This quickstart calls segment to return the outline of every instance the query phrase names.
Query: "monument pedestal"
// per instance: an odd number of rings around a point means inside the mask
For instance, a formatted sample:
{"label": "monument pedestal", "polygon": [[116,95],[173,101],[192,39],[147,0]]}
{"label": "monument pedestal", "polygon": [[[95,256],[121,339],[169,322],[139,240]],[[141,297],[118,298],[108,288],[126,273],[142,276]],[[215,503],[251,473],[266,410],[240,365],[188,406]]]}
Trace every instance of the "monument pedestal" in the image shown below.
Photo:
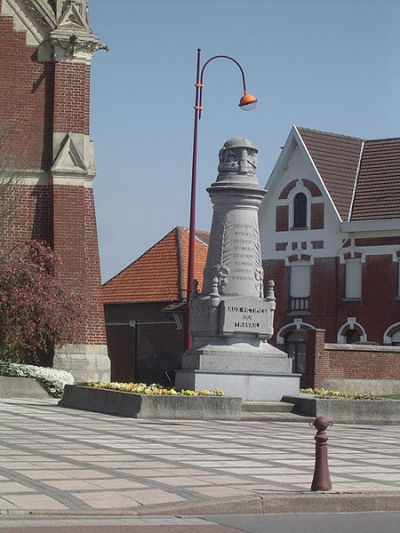
{"label": "monument pedestal", "polygon": [[175,383],[177,388],[200,390],[216,388],[223,391],[226,396],[240,396],[243,401],[280,401],[283,395],[298,395],[300,374],[292,374],[292,364],[286,353],[266,343],[261,342],[258,346],[252,346],[247,342],[233,345],[221,344],[206,345],[201,348],[187,351],[183,356],[182,369],[176,371]]}
{"label": "monument pedestal", "polygon": [[210,390],[215,388],[223,391],[226,396],[241,397],[243,401],[280,401],[284,395],[292,395],[297,396],[299,392],[299,383],[300,375],[290,374],[268,374],[252,372],[228,372],[220,372],[201,370],[193,370],[191,371],[179,370],[176,373],[176,387],[186,389],[201,390],[205,389]]}

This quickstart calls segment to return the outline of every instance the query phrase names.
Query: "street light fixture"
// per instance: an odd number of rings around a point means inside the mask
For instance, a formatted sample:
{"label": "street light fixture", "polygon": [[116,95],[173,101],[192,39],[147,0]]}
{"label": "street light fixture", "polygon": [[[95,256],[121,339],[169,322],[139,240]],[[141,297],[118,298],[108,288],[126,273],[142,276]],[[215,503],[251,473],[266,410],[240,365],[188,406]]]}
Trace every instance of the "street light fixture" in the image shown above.
{"label": "street light fixture", "polygon": [[195,90],[194,123],[193,146],[192,166],[191,189],[190,215],[188,272],[187,281],[187,302],[185,316],[185,326],[184,330],[185,336],[185,348],[189,350],[192,346],[192,338],[189,331],[190,323],[190,308],[189,304],[190,296],[193,288],[194,276],[195,241],[196,195],[197,152],[198,123],[201,118],[201,113],[203,109],[202,102],[202,97],[204,85],[203,80],[204,72],[207,65],[212,61],[219,59],[226,59],[232,61],[239,69],[241,73],[243,86],[243,95],[240,100],[239,107],[247,112],[255,107],[257,102],[257,98],[247,92],[244,72],[240,64],[234,58],[224,55],[217,55],[212,57],[205,62],[201,69],[201,49],[197,49],[197,61]]}

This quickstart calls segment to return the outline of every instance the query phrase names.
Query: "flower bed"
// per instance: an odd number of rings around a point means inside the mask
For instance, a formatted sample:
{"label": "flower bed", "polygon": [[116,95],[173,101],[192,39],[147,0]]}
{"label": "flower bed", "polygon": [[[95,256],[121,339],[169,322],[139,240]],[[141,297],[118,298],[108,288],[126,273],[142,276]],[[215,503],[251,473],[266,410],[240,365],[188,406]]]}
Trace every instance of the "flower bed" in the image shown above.
{"label": "flower bed", "polygon": [[[283,396],[282,401],[294,404],[293,412],[299,414],[315,417],[320,416],[325,416],[335,423],[366,424],[400,424],[400,400],[392,400],[375,397],[369,397],[365,398],[360,395],[347,395],[333,391],[326,391],[318,393],[311,389],[302,389],[300,396]],[[304,393],[310,391],[310,393]]]}
{"label": "flower bed", "polygon": [[26,378],[33,378],[39,382],[48,394],[56,398],[62,397],[65,385],[74,383],[74,377],[68,372],[51,368],[6,362],[7,361],[0,361],[0,376]]}
{"label": "flower bed", "polygon": [[148,385],[144,383],[131,383],[109,382],[105,383],[97,382],[88,382],[81,385],[99,389],[105,389],[149,395],[169,395],[173,396],[177,395],[192,396],[222,396],[225,394],[220,390],[216,389],[195,391],[182,389],[178,391],[173,387],[169,388],[164,387],[155,383]]}
{"label": "flower bed", "polygon": [[134,418],[159,419],[225,420],[237,420],[241,418],[242,399],[223,396],[221,391],[177,391],[173,389],[166,389],[155,385],[135,384],[95,384],[91,383],[86,385],[66,385],[64,395],[58,406]]}
{"label": "flower bed", "polygon": [[301,389],[300,393],[313,395],[314,398],[325,399],[344,398],[356,400],[381,400],[382,397],[375,395],[370,395],[362,393],[348,393],[337,391],[327,390],[321,387],[316,389],[309,388],[305,389]]}

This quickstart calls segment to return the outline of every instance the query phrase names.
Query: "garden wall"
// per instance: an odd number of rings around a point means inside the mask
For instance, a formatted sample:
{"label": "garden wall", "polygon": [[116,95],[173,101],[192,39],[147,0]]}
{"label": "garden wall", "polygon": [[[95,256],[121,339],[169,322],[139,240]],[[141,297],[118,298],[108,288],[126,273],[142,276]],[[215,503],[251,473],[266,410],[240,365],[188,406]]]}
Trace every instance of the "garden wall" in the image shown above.
{"label": "garden wall", "polygon": [[315,330],[314,382],[314,386],[346,392],[361,392],[369,394],[388,394],[400,391],[400,347],[394,346],[363,345],[351,344],[331,344],[325,343],[325,330]]}

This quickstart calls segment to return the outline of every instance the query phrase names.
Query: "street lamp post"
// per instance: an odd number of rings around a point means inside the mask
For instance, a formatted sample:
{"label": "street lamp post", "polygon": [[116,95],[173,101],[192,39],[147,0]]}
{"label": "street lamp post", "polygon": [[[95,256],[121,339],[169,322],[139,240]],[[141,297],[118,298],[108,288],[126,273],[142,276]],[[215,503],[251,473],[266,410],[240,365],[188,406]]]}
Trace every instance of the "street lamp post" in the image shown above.
{"label": "street lamp post", "polygon": [[232,61],[239,69],[241,73],[243,86],[243,95],[240,100],[239,107],[244,110],[250,110],[254,108],[257,102],[257,98],[247,92],[244,72],[240,64],[232,57],[225,55],[217,55],[210,58],[201,66],[201,49],[197,49],[197,61],[195,91],[194,122],[193,147],[192,164],[191,189],[190,213],[188,270],[187,283],[187,302],[185,316],[185,348],[189,350],[192,346],[192,338],[190,334],[190,307],[189,303],[194,281],[195,250],[196,191],[197,155],[198,123],[201,118],[202,107],[203,77],[206,66],[212,61],[218,59],[226,59]]}

